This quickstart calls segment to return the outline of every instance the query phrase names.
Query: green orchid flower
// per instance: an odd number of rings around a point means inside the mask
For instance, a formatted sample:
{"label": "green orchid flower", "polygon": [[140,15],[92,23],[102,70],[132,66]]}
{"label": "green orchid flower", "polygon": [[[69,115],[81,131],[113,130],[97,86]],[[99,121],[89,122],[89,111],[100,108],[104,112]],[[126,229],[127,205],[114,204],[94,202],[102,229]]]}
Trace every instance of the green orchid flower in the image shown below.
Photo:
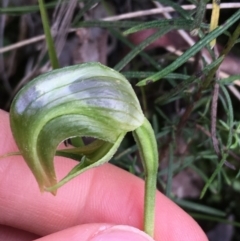
{"label": "green orchid flower", "polygon": [[[36,179],[41,191],[49,191],[55,194],[57,189],[76,176],[89,169],[108,162],[116,152],[126,133],[132,131],[139,148],[145,171],[145,188],[144,229],[148,234],[153,235],[156,180],[158,165],[158,154],[156,140],[150,124],[143,114],[138,100],[131,86],[125,77],[112,69],[97,63],[86,63],[78,65],[55,70],[37,77],[23,88],[17,95],[13,101],[10,112],[10,119],[13,135],[21,153]],[[62,180],[57,181],[53,160],[55,155],[66,156],[80,161]],[[88,145],[64,150],[56,151],[59,144],[66,139],[83,136],[96,138],[93,142]]]}

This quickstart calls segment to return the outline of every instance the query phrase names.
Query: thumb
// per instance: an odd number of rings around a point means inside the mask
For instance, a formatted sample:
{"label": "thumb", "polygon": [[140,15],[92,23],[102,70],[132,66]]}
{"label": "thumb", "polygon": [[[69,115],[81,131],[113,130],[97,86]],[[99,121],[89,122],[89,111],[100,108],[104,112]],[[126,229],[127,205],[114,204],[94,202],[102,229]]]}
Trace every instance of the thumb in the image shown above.
{"label": "thumb", "polygon": [[129,226],[119,225],[117,226],[112,226],[112,227],[100,232],[93,237],[94,238],[89,239],[89,241],[113,241],[111,240],[118,241],[123,241],[121,240],[130,241],[153,241],[153,239],[146,234],[144,232]]}
{"label": "thumb", "polygon": [[47,236],[40,238],[35,241],[51,241],[55,240],[62,241],[69,241],[67,240],[76,241],[80,241],[78,240],[85,241],[124,241],[154,241],[152,238],[142,231],[133,227],[128,226],[124,225],[118,225],[114,226],[107,224],[83,224],[85,225],[80,225],[69,228]]}

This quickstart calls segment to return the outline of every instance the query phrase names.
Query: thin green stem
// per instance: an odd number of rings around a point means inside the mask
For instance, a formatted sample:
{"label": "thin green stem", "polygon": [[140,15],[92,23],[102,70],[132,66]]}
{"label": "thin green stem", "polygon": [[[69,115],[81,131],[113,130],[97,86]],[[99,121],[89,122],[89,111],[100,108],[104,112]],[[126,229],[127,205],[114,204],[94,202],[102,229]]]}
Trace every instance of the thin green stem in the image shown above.
{"label": "thin green stem", "polygon": [[166,196],[169,197],[171,196],[172,185],[173,175],[173,164],[174,154],[174,150],[173,143],[170,143],[169,146],[169,153],[168,170],[167,179],[166,192]]}
{"label": "thin green stem", "polygon": [[194,22],[192,26],[192,28],[193,30],[197,28],[200,28],[200,26],[203,21],[204,15],[205,17],[206,5],[206,1],[201,1],[203,0],[199,1],[197,8],[197,12],[194,18]]}
{"label": "thin green stem", "polygon": [[148,234],[153,237],[154,235],[154,231],[155,209],[155,202],[156,186],[158,166],[158,152],[157,145],[154,133],[151,125],[145,117],[144,124],[137,128],[133,133],[134,138],[139,148],[140,154],[142,159],[145,172],[145,183],[144,206],[144,231]]}
{"label": "thin green stem", "polygon": [[146,117],[147,113],[147,103],[146,99],[145,90],[143,87],[140,88],[142,96],[142,101],[143,111]]}
{"label": "thin green stem", "polygon": [[208,180],[203,189],[201,193],[200,198],[201,199],[203,198],[207,190],[213,181],[216,176],[221,170],[221,169],[225,162],[228,156],[228,153],[224,153],[222,158],[220,162],[217,166],[217,167],[211,176]]}
{"label": "thin green stem", "polygon": [[51,62],[52,68],[55,69],[59,68],[59,65],[57,56],[55,48],[53,39],[52,37],[47,14],[45,7],[44,0],[39,0],[39,7],[41,15],[42,22],[44,30],[45,36],[46,36],[46,40],[48,48],[49,57]]}
{"label": "thin green stem", "polygon": [[240,24],[238,24],[238,25],[233,33],[230,37],[226,46],[222,51],[220,55],[220,57],[223,57],[222,61],[212,69],[206,78],[204,82],[203,87],[204,89],[208,88],[211,83],[212,80],[217,70],[222,63],[225,57],[230,51],[234,45],[235,45],[238,38],[240,34]]}

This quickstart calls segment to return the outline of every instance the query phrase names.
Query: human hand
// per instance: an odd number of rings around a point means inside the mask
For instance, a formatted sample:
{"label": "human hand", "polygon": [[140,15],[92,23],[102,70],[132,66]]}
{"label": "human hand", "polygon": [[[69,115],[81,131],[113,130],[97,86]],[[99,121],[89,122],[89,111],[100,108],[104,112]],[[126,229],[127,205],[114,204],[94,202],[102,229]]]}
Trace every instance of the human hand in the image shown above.
{"label": "human hand", "polygon": [[[49,193],[40,193],[36,181],[21,156],[11,156],[0,161],[0,240],[13,241],[11,240],[24,241],[36,239],[43,241],[57,240],[60,241],[69,240],[73,241],[77,240],[86,241],[130,240],[145,241],[152,239],[139,230],[143,227],[144,182],[140,179],[110,164],[105,164],[97,168],[87,171],[63,186],[58,191],[57,196],[53,196]],[[191,217],[161,193],[157,191],[156,202],[155,235],[155,241],[207,241],[205,234]],[[8,113],[0,111],[0,155],[18,150],[14,142],[9,125]],[[77,162],[64,158],[55,158],[56,171],[59,178],[63,177]]]}

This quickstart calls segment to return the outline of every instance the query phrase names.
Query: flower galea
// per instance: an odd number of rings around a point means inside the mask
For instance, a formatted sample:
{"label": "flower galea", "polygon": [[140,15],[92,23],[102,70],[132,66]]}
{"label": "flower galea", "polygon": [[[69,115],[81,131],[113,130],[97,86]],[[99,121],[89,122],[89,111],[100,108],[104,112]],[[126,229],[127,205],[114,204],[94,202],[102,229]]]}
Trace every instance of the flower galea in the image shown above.
{"label": "flower galea", "polygon": [[[154,208],[157,170],[158,166],[158,154],[156,140],[150,124],[144,116],[137,98],[127,79],[120,73],[98,63],[86,63],[51,71],[37,77],[20,90],[13,101],[10,112],[11,127],[13,135],[21,153],[36,179],[41,191],[50,191],[55,194],[58,188],[76,176],[89,169],[109,161],[117,150],[126,133],[132,131],[140,152],[145,171],[145,231],[152,235],[153,231]],[[57,180],[53,161],[55,154],[81,160],[61,181]],[[63,141],[69,138],[85,136],[96,139],[90,144],[85,146],[80,146],[65,150],[57,151],[57,146]]]}

